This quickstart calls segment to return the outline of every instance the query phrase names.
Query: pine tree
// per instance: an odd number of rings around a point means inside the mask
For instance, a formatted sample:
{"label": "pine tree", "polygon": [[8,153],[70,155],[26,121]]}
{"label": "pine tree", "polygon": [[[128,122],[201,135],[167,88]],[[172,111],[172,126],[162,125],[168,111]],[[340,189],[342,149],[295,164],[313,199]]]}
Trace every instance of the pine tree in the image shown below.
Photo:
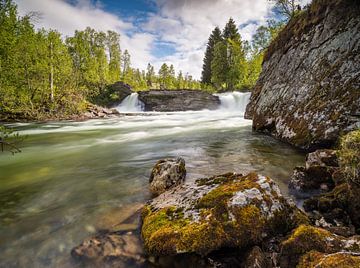
{"label": "pine tree", "polygon": [[208,40],[207,46],[203,62],[202,78],[201,79],[202,83],[207,84],[211,84],[211,75],[212,77],[211,68],[211,63],[213,59],[214,49],[215,45],[219,42],[222,41],[222,35],[220,30],[217,26],[212,32]]}
{"label": "pine tree", "polygon": [[155,73],[154,68],[149,62],[148,64],[146,74],[146,83],[148,88],[151,88],[155,82],[155,78],[156,74]]}
{"label": "pine tree", "polygon": [[223,87],[224,84],[226,84],[226,79],[228,71],[227,52],[227,46],[225,41],[221,41],[216,44],[214,48],[214,54],[213,59],[211,63],[211,68],[212,74],[211,81],[214,85],[218,89]]}
{"label": "pine tree", "polygon": [[225,40],[230,39],[234,41],[239,41],[240,39],[240,35],[238,32],[238,30],[235,21],[231,18],[230,18],[225,27],[223,31],[223,37]]}
{"label": "pine tree", "polygon": [[122,77],[123,81],[130,81],[131,79],[131,72],[132,74],[131,65],[131,57],[128,51],[129,50],[125,50],[122,56],[122,65],[123,63],[122,70]]}

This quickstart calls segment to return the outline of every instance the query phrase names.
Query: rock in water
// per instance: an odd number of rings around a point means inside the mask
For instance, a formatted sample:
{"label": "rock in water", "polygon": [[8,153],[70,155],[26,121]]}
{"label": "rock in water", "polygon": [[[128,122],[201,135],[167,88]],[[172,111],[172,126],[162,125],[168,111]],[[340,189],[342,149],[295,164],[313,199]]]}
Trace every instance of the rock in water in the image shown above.
{"label": "rock in water", "polygon": [[306,159],[305,167],[296,167],[291,178],[290,177],[289,187],[291,190],[295,190],[294,194],[300,193],[304,191],[311,190],[319,190],[323,187],[323,190],[328,190],[333,188],[334,186],[333,174],[339,170],[338,158],[335,150],[321,149],[314,152],[307,154]]}
{"label": "rock in water", "polygon": [[145,261],[143,256],[143,252],[139,238],[135,234],[131,233],[122,234],[114,232],[115,233],[109,233],[102,235],[101,234],[86,240],[81,244],[73,249],[71,252],[73,258],[83,261],[87,261],[93,264],[98,264],[100,268],[106,266],[113,267],[129,267],[129,265],[134,265],[141,266]]}
{"label": "rock in water", "polygon": [[273,234],[281,233],[290,230],[300,222],[308,222],[307,217],[299,210],[282,196],[278,187],[270,178],[252,173],[245,176],[239,174],[229,173],[223,175],[199,179],[194,182],[188,182],[162,194],[152,200],[149,204],[145,206],[142,215],[142,235],[145,249],[148,254],[156,256],[173,255],[180,253],[196,253],[204,255],[221,248],[238,248],[243,249],[249,246],[259,243],[265,238]]}
{"label": "rock in water", "polygon": [[145,111],[171,112],[175,111],[200,110],[206,109],[213,110],[219,108],[220,104],[220,99],[216,96],[200,90],[152,90],[148,91],[139,91],[139,100],[143,102],[145,106]]}
{"label": "rock in water", "polygon": [[156,164],[152,170],[150,178],[150,190],[154,195],[158,195],[164,192],[174,186],[181,184],[185,179],[186,175],[185,160],[182,158],[178,158],[174,159],[169,159],[159,160]]}
{"label": "rock in water", "polygon": [[280,139],[303,149],[310,149],[332,145],[336,142],[341,132],[347,132],[358,127],[360,123],[360,79],[359,75],[360,65],[360,6],[356,0],[314,0],[308,9],[302,11],[299,15],[292,19],[269,47],[264,57],[262,73],[252,93],[250,102],[247,108],[246,117],[253,120],[253,130],[268,133]]}

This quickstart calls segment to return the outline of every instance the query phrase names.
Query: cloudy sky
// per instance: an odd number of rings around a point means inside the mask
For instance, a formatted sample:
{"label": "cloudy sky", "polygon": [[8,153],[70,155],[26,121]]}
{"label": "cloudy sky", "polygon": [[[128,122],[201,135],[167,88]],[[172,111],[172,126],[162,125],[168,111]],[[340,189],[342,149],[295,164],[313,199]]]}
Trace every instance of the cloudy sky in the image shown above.
{"label": "cloudy sky", "polygon": [[35,26],[56,29],[66,36],[72,35],[75,30],[81,30],[89,26],[98,30],[115,30],[121,34],[121,49],[128,49],[130,53],[133,67],[145,69],[149,61],[158,68],[164,62],[174,65],[176,70],[182,69],[186,73],[192,74],[196,78],[200,78],[202,61],[208,36],[215,26],[223,28],[229,17],[233,17],[239,27],[239,31],[244,39],[249,39],[259,25],[264,24],[266,20],[271,14],[271,3],[267,0],[120,0],[114,1],[104,0],[15,0],[21,15],[32,11],[41,12],[41,18]]}

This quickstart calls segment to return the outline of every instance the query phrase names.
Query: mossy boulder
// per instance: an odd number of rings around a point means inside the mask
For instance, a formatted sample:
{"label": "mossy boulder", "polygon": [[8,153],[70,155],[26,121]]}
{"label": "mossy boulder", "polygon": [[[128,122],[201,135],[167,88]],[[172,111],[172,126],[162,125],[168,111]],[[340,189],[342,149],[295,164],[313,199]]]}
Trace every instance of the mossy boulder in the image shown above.
{"label": "mossy boulder", "polygon": [[339,252],[330,254],[326,254],[315,251],[311,251],[302,257],[301,258],[297,268],[349,268],[360,267],[360,254],[355,253],[343,252]]}
{"label": "mossy boulder", "polygon": [[339,251],[350,252],[360,252],[360,238],[357,236],[355,236],[348,238],[336,235],[324,229],[308,225],[301,225],[293,231],[291,235],[281,244],[281,248],[280,267],[295,267],[298,263],[300,257],[313,250],[324,253],[334,253]]}
{"label": "mossy boulder", "polygon": [[156,256],[173,255],[180,253],[196,253],[202,255],[206,255],[211,252],[223,248],[245,248],[259,243],[265,238],[274,234],[283,233],[302,223],[308,222],[307,217],[291,203],[281,195],[279,188],[270,178],[253,173],[244,176],[240,174],[229,173],[223,175],[206,178],[186,183],[162,194],[154,199],[143,209],[141,230],[145,249],[148,254]]}

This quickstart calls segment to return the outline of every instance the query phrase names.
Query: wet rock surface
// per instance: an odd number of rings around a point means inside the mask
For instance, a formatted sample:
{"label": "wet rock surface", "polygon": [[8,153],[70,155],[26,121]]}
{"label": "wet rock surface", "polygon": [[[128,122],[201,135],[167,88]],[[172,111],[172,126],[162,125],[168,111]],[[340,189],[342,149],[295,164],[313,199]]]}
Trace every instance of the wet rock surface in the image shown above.
{"label": "wet rock surface", "polygon": [[324,253],[349,252],[360,252],[360,236],[354,236],[348,238],[336,235],[324,229],[307,225],[302,225],[295,229],[288,238],[281,243],[281,248],[280,267],[296,267],[300,259],[300,257],[312,251],[316,251]]}
{"label": "wet rock surface", "polygon": [[102,267],[106,266],[111,267],[119,267],[140,266],[144,264],[145,260],[142,247],[138,235],[136,235],[131,232],[126,233],[116,232],[110,233],[100,234],[94,237],[87,239],[81,244],[73,249],[71,252],[72,257],[78,260]]}
{"label": "wet rock surface", "polygon": [[290,230],[301,222],[307,222],[306,216],[282,196],[278,187],[270,178],[252,173],[245,176],[239,174],[229,173],[222,175],[201,179],[181,185],[165,192],[152,200],[144,207],[142,215],[143,223],[141,229],[145,251],[150,255],[156,256],[173,255],[181,253],[196,253],[203,256],[222,248],[232,248],[245,249],[249,246],[258,244],[274,233],[283,232]]}
{"label": "wet rock surface", "polygon": [[267,133],[281,140],[301,148],[309,150],[321,147],[327,147],[335,144],[341,132],[347,132],[360,126],[359,114],[360,100],[360,80],[359,76],[360,64],[360,7],[356,1],[346,0],[335,0],[327,1],[315,0],[310,7],[294,18],[289,23],[270,46],[265,56],[261,75],[252,92],[251,99],[246,112],[246,117],[253,120],[253,130]]}
{"label": "wet rock surface", "polygon": [[206,109],[213,110],[218,108],[220,104],[219,97],[213,95],[203,91],[197,90],[152,90],[148,91],[139,91],[139,100],[143,102],[145,106],[145,111],[171,112],[176,111],[185,111],[192,110],[194,111]]}
{"label": "wet rock surface", "polygon": [[150,183],[150,190],[153,195],[158,195],[173,187],[178,185],[184,182],[186,175],[185,160],[182,158],[178,158],[174,159],[167,159],[159,160],[156,164],[152,170],[149,181]]}
{"label": "wet rock surface", "polygon": [[82,119],[87,119],[106,118],[110,118],[119,116],[120,114],[116,109],[112,109],[106,108],[92,104],[89,104],[87,107],[86,111],[83,115],[84,118]]}
{"label": "wet rock surface", "polygon": [[336,184],[333,179],[333,174],[338,171],[339,171],[338,158],[335,150],[321,149],[314,152],[307,154],[306,158],[305,167],[296,167],[290,179],[289,186],[293,194],[297,195],[301,195],[305,192],[311,190],[316,190],[326,192],[334,188],[335,184]]}

